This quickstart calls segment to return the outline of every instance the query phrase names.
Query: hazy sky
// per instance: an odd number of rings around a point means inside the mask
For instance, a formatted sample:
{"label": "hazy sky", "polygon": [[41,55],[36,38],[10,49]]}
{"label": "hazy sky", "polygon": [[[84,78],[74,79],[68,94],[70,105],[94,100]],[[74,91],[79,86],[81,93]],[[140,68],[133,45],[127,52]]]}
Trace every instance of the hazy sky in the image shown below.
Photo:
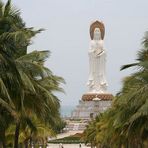
{"label": "hazy sky", "polygon": [[88,51],[90,38],[89,33],[89,27],[91,22],[97,19],[103,21],[105,25],[106,30],[105,39],[105,48],[107,51],[107,78],[109,86],[108,91],[114,94],[120,90],[122,78],[132,72],[132,70],[120,71],[121,65],[128,63],[132,63],[136,57],[137,50],[141,48],[141,43],[144,33],[144,32],[148,30],[148,0],[12,0],[13,3],[21,10],[23,19],[24,19],[28,27],[43,28],[47,30],[40,34],[33,40],[33,45],[28,49],[31,51],[35,49],[38,50],[43,50],[43,49],[52,51],[51,56],[46,63],[49,68],[57,75],[61,76],[66,80],[66,85],[63,86],[65,90],[66,94],[58,94],[59,98],[62,102],[62,105],[76,105],[81,97],[87,90],[86,84],[88,77]]}

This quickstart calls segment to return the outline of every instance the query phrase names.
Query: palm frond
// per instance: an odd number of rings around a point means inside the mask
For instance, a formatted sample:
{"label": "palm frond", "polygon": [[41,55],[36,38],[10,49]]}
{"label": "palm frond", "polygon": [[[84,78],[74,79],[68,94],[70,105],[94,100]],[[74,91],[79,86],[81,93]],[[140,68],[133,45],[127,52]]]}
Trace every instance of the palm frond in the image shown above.
{"label": "palm frond", "polygon": [[1,96],[3,96],[7,99],[8,99],[9,102],[12,108],[14,108],[14,106],[13,101],[12,101],[8,91],[4,83],[3,82],[3,81],[0,77],[0,92]]}
{"label": "palm frond", "polygon": [[32,82],[28,75],[22,71],[19,71],[20,75],[21,75],[22,83],[23,83],[25,88],[28,90],[32,91],[34,94],[36,91],[33,84],[32,83]]}
{"label": "palm frond", "polygon": [[143,39],[143,42],[142,43],[145,49],[148,49],[148,30],[147,32],[146,30],[145,35]]}
{"label": "palm frond", "polygon": [[16,113],[12,107],[10,107],[10,105],[5,101],[1,98],[0,99],[0,105],[6,109],[12,116],[13,117],[16,119],[18,119],[17,113]]}
{"label": "palm frond", "polygon": [[6,16],[10,13],[11,7],[11,0],[8,0],[5,6],[4,11],[4,16]]}
{"label": "palm frond", "polygon": [[131,122],[131,124],[139,118],[148,117],[148,100],[146,100],[146,102],[139,108],[135,114],[133,114],[129,121],[130,124]]}
{"label": "palm frond", "polygon": [[31,62],[36,62],[40,64],[44,63],[47,58],[49,57],[50,51],[46,50],[44,51],[34,51],[23,56],[18,58],[17,60],[19,61],[23,61],[26,62],[24,61]]}
{"label": "palm frond", "polygon": [[138,63],[132,63],[134,64],[129,64],[121,66],[120,70],[123,70],[134,66],[138,66]]}
{"label": "palm frond", "polygon": [[3,9],[4,5],[2,1],[0,1],[0,19],[3,15]]}

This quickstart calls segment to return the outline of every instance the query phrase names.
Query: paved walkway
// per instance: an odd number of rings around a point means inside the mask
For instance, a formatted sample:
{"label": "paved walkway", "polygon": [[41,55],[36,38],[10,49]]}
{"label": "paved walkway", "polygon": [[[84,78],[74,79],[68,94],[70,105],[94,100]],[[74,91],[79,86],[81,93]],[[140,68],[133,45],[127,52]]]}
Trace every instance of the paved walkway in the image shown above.
{"label": "paved walkway", "polygon": [[[63,144],[64,148],[79,148],[79,144]],[[48,144],[48,147],[46,148],[60,148],[59,144]],[[84,146],[86,145],[82,144],[81,148],[91,148],[88,146]]]}
{"label": "paved walkway", "polygon": [[[56,136],[58,137],[54,138],[51,139],[58,139],[63,138],[68,136],[73,135],[77,133],[82,133],[82,131],[68,131],[70,132],[62,133]],[[79,144],[63,144],[64,148],[79,148]],[[58,144],[48,144],[48,147],[46,148],[60,148],[60,145]],[[84,146],[86,145],[82,144],[81,148],[91,148],[88,146]]]}

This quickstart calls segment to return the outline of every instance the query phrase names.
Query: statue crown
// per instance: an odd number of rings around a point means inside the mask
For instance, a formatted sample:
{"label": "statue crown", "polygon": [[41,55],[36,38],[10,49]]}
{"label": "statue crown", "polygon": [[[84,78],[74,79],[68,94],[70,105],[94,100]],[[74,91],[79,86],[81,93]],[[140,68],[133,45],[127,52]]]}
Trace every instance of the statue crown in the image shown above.
{"label": "statue crown", "polygon": [[105,27],[103,23],[104,22],[101,22],[97,20],[91,24],[90,27],[90,35],[91,39],[93,39],[94,33],[95,28],[99,28],[101,32],[101,37],[103,41],[105,34]]}

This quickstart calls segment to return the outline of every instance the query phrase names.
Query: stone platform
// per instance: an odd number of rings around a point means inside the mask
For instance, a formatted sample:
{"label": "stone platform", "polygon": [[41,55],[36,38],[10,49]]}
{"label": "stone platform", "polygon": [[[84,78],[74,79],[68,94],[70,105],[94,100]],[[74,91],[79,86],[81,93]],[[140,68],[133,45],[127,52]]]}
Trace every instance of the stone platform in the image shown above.
{"label": "stone platform", "polygon": [[103,112],[111,106],[112,98],[113,100],[113,95],[108,93],[104,94],[96,93],[87,93],[83,95],[81,100],[79,101],[79,105],[76,106],[76,107],[71,114],[71,118],[74,119],[90,120],[90,119]]}

